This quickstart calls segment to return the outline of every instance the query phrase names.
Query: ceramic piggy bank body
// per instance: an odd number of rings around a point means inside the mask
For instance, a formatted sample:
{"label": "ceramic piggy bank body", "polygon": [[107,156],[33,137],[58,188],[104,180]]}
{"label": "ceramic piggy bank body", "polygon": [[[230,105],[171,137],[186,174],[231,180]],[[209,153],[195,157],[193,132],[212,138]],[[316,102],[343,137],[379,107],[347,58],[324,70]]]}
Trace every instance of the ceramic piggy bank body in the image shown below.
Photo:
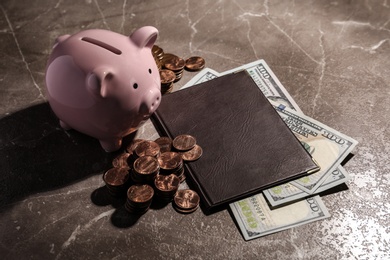
{"label": "ceramic piggy bank body", "polygon": [[146,121],[159,105],[161,100],[160,83],[160,75],[151,51],[158,34],[157,28],[146,26],[135,31],[128,37],[111,31],[101,30],[85,30],[73,35],[60,36],[56,41],[48,61],[46,71],[46,84],[49,103],[52,109],[59,119],[62,127],[67,130],[72,128],[83,133],[99,139],[102,146],[106,151],[114,151],[120,148],[123,137],[137,130],[142,123]]}

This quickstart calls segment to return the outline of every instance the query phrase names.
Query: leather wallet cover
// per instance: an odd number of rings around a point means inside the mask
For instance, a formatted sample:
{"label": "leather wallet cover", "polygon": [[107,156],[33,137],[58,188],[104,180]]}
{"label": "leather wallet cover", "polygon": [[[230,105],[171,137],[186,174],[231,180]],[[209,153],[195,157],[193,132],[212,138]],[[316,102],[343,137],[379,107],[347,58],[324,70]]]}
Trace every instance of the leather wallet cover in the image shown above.
{"label": "leather wallet cover", "polygon": [[309,154],[290,130],[246,71],[226,75],[188,88],[164,95],[159,107],[152,117],[152,121],[161,135],[165,135],[173,138],[181,134],[189,134],[195,137],[198,143],[203,149],[203,155],[197,161],[184,163],[187,167],[186,178],[190,180],[190,186],[198,192],[205,210],[209,210],[260,192],[264,189],[301,177],[311,171],[315,171],[318,167]]}

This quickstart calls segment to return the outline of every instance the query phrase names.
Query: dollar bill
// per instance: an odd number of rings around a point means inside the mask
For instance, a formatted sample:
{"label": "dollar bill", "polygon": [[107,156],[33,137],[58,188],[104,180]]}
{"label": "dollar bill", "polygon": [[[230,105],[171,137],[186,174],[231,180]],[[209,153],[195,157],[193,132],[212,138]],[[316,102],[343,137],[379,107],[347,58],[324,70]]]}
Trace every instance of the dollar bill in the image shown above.
{"label": "dollar bill", "polygon": [[[273,207],[275,207],[296,201],[301,200],[312,195],[308,193],[289,183],[285,184],[279,185],[263,191],[263,193],[269,203]],[[346,182],[350,179],[350,176],[346,170],[341,166],[339,166],[332,172],[315,192],[317,194]]]}
{"label": "dollar bill", "polygon": [[179,89],[182,89],[187,88],[193,86],[207,81],[218,77],[220,76],[220,74],[214,70],[213,70],[209,68],[204,68],[204,69],[200,71],[200,72],[184,85]]}
{"label": "dollar bill", "polygon": [[245,240],[249,240],[298,226],[329,217],[330,215],[327,209],[319,196],[315,196],[277,209],[271,210],[262,194],[259,194],[230,204],[230,208],[235,218]]}
{"label": "dollar bill", "polygon": [[321,123],[314,119],[299,113],[277,103],[270,101],[273,105],[281,117],[291,130],[301,142],[320,166],[321,170],[315,173],[311,174],[290,182],[291,184],[310,194],[314,194],[316,190],[317,190],[348,155],[354,148],[357,144],[357,141],[350,137],[343,134],[332,128]]}

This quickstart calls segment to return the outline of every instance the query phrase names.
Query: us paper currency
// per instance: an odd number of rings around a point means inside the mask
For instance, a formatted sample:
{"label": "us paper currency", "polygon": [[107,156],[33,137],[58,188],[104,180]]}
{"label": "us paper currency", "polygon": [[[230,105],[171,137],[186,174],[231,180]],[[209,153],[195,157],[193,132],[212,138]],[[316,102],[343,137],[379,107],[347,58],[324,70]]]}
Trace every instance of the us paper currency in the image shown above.
{"label": "us paper currency", "polygon": [[287,125],[321,167],[320,171],[298,179],[291,182],[293,185],[310,194],[316,193],[315,192],[356,146],[357,141],[350,137],[343,134],[332,128],[321,123],[314,119],[287,108],[272,101],[270,101],[276,109],[276,110]]}
{"label": "us paper currency", "polygon": [[249,198],[244,199],[229,205],[245,240],[249,240],[298,226],[329,217],[330,215],[327,209],[319,196],[312,197],[271,211],[262,194],[258,194]]}
{"label": "us paper currency", "polygon": [[[273,207],[278,206],[292,202],[298,201],[311,195],[303,191],[290,183],[285,184],[276,186],[269,189],[263,191],[263,193],[269,203]],[[331,173],[321,185],[314,193],[317,194],[324,191],[346,182],[350,179],[350,176],[345,169],[341,165],[331,172]]]}

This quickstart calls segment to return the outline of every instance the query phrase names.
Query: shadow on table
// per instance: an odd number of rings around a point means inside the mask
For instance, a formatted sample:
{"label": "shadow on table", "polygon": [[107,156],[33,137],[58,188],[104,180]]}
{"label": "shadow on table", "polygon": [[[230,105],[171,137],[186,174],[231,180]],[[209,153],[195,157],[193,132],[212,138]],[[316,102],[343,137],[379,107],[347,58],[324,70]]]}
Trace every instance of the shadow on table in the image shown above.
{"label": "shadow on table", "polygon": [[95,173],[101,173],[111,165],[112,160],[116,153],[106,153],[100,146],[98,140],[73,130],[65,131],[59,126],[58,120],[47,103],[43,103],[22,110],[0,119],[0,188],[1,192],[0,201],[0,209],[33,193],[50,190],[79,181]]}

